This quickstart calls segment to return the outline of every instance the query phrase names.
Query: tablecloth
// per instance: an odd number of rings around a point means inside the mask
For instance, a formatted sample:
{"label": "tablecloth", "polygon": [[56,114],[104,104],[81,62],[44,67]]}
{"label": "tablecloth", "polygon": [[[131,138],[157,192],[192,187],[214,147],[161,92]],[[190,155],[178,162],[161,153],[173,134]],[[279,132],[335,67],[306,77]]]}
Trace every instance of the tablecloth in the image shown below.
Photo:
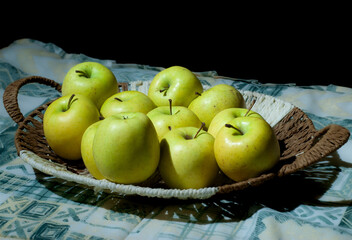
{"label": "tablecloth", "polygon": [[[17,125],[0,105],[0,237],[5,238],[32,239],[218,239],[320,239],[352,239],[352,141],[350,137],[348,142],[338,150],[312,166],[276,181],[271,181],[258,187],[252,188],[224,197],[217,197],[206,200],[193,200],[159,199],[134,196],[127,196],[99,191],[77,184],[46,175],[34,169],[18,158],[14,144],[14,136]],[[7,85],[20,78],[32,75],[37,75],[49,78],[61,83],[68,69],[79,62],[88,61],[97,61],[109,67],[115,75],[119,82],[127,82],[138,90],[143,91],[143,81],[149,81],[164,68],[134,64],[120,64],[113,60],[96,59],[82,54],[72,54],[53,44],[31,39],[21,39],[0,50],[0,92],[1,98]],[[320,129],[332,123],[341,125],[352,131],[352,89],[335,85],[321,86],[298,86],[294,84],[264,84],[257,80],[236,79],[218,76],[215,70],[197,73],[203,85],[208,87],[221,83],[227,83],[239,89],[260,92],[290,102],[303,110],[313,122],[316,128]],[[49,87],[36,84],[29,84],[22,88],[19,95],[20,110],[26,115],[41,104],[59,96],[57,92]]]}

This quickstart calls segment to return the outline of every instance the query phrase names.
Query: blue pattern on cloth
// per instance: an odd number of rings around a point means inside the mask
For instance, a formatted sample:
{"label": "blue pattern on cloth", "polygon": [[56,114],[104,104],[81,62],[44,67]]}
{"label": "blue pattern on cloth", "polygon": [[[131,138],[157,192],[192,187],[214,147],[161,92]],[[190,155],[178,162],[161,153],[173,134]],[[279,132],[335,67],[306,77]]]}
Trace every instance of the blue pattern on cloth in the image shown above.
{"label": "blue pattern on cloth", "polygon": [[[114,193],[98,192],[84,186],[52,177],[35,170],[18,158],[14,144],[14,135],[17,127],[1,104],[0,109],[0,237],[5,238],[42,239],[217,239],[352,239],[352,143],[351,138],[342,148],[312,166],[286,177],[279,182],[271,182],[253,190],[249,189],[240,194],[200,201],[186,201],[144,198],[136,196],[122,196]],[[120,82],[150,81],[163,68],[136,64],[119,64],[112,60],[102,60],[89,57],[83,54],[70,54],[54,44],[28,39],[21,39],[0,50],[0,92],[1,98],[7,85],[16,80],[31,75],[38,75],[61,82],[69,68],[80,62],[89,61],[97,61],[109,67]],[[341,125],[352,131],[352,89],[335,85],[323,86],[297,86],[293,84],[263,84],[256,80],[249,80],[221,77],[214,71],[196,73],[204,85],[209,87],[221,83],[230,84],[240,90],[254,91],[270,95],[292,103],[307,113],[317,129],[333,123]],[[38,106],[59,96],[55,89],[37,84],[28,84],[21,89],[19,95],[20,110],[26,115]]]}

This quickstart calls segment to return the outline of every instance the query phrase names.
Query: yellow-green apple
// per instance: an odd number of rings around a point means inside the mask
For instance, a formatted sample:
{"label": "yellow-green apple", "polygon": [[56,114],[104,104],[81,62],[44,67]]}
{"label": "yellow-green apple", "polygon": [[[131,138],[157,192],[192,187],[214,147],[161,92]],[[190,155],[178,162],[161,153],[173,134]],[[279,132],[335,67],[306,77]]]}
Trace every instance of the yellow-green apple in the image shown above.
{"label": "yellow-green apple", "polygon": [[101,121],[98,121],[89,126],[84,133],[82,137],[81,146],[81,153],[83,161],[86,167],[90,173],[93,177],[99,180],[104,179],[104,176],[102,175],[98,169],[94,160],[93,153],[93,142],[96,131],[98,126],[100,125]]}
{"label": "yellow-green apple", "polygon": [[228,108],[223,110],[217,114],[215,116],[212,120],[208,128],[208,133],[212,134],[215,138],[220,129],[227,123],[233,119],[235,118],[242,117],[255,117],[263,119],[263,117],[258,113],[248,109],[244,108]]}
{"label": "yellow-green apple", "polygon": [[112,95],[118,92],[118,83],[115,76],[110,69],[103,65],[99,63],[95,62],[84,62],[76,65],[71,68],[67,73],[63,81],[62,90],[62,94],[63,96],[75,94],[79,94],[84,95],[90,98],[96,105],[99,110],[106,99]]}
{"label": "yellow-green apple", "polygon": [[101,115],[106,118],[107,117],[114,114],[124,112],[141,112],[146,114],[153,109],[157,107],[150,98],[142,92],[130,90],[131,91],[124,91],[113,95],[106,100],[102,106],[100,110]]}
{"label": "yellow-green apple", "polygon": [[166,106],[169,104],[168,99],[172,99],[173,106],[183,106],[188,107],[188,106],[194,98],[196,98],[195,92],[202,93],[203,87],[200,81],[195,74],[186,68],[179,66],[174,66],[163,70],[156,75],[153,79],[149,87],[148,95],[157,106]]}
{"label": "yellow-green apple", "polygon": [[137,111],[132,113],[121,113],[109,116],[101,122],[96,131],[93,143],[93,154],[96,165],[101,174],[107,179],[113,182],[124,184],[134,184],[142,182],[149,178],[156,170],[159,162],[160,150],[159,142],[156,131],[150,119],[143,113]]}
{"label": "yellow-green apple", "polygon": [[161,106],[154,109],[150,111],[147,115],[153,123],[157,132],[159,140],[160,141],[164,135],[172,129],[189,126],[198,127],[201,125],[201,122],[195,114],[191,110],[186,107],[182,106],[172,106],[172,102],[170,98],[169,106]]}
{"label": "yellow-green apple", "polygon": [[280,149],[278,141],[270,125],[264,119],[253,117],[238,117],[225,124],[225,126],[220,129],[215,139],[214,148],[215,157],[218,165],[225,175],[235,181],[242,181],[250,178],[259,176],[262,173],[272,168],[278,162],[280,155]]}
{"label": "yellow-green apple", "polygon": [[214,156],[214,137],[205,131],[195,127],[183,127],[169,131],[163,138],[160,145],[161,151],[159,169],[162,178],[169,187],[181,189],[188,189],[190,188],[197,189],[211,186],[214,182],[219,173],[219,169]]}
{"label": "yellow-green apple", "polygon": [[245,104],[244,99],[241,93],[235,88],[229,85],[225,84],[220,84],[214,86],[200,94],[197,95],[199,96],[190,103],[189,107],[198,117],[202,122],[205,122],[205,130],[207,130],[212,120],[216,114],[225,109],[230,108],[244,108]]}
{"label": "yellow-green apple", "polygon": [[49,145],[58,156],[70,160],[77,160],[81,159],[81,139],[86,129],[92,124],[99,121],[100,114],[95,104],[88,98],[82,95],[77,95],[73,94],[58,98],[49,105],[44,114],[43,125],[44,134]]}

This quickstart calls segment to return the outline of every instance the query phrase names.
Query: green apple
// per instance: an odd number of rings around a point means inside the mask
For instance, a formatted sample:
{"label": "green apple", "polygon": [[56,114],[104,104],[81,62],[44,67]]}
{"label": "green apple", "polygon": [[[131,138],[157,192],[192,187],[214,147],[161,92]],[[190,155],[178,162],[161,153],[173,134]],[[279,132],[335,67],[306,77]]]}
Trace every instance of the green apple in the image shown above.
{"label": "green apple", "polygon": [[241,93],[235,88],[229,85],[225,84],[216,85],[205,91],[190,103],[189,108],[199,117],[200,121],[205,122],[205,129],[207,130],[212,120],[216,114],[225,109],[230,108],[244,108],[245,104],[244,99]]}
{"label": "green apple", "polygon": [[100,110],[101,115],[106,118],[107,117],[114,114],[124,112],[141,112],[146,114],[153,109],[157,107],[150,98],[142,92],[130,90],[131,91],[124,91],[113,95],[106,100],[102,106]]}
{"label": "green apple", "polygon": [[148,95],[157,106],[166,106],[169,104],[168,99],[172,99],[173,106],[183,106],[187,107],[196,96],[195,92],[202,93],[203,87],[200,81],[191,71],[186,68],[178,66],[173,66],[159,72],[153,79],[149,87]]}
{"label": "green apple", "polygon": [[263,117],[258,113],[248,109],[244,108],[228,108],[223,110],[217,114],[215,116],[211,122],[208,128],[208,133],[212,134],[215,138],[220,129],[227,123],[233,119],[235,118],[248,116],[246,117],[255,117],[263,119]]}
{"label": "green apple", "polygon": [[104,179],[104,177],[99,171],[94,160],[93,153],[93,142],[96,131],[98,126],[100,125],[101,121],[98,121],[89,126],[84,133],[82,137],[81,146],[81,153],[83,161],[86,167],[92,176],[99,180]]}
{"label": "green apple", "polygon": [[124,184],[134,184],[142,182],[149,178],[156,170],[159,162],[160,150],[159,142],[156,131],[150,119],[144,113],[136,112],[131,113],[121,113],[109,116],[101,122],[96,131],[93,143],[93,156],[97,167],[101,174],[107,179],[113,182]]}
{"label": "green apple", "polygon": [[214,182],[219,173],[219,169],[214,154],[214,137],[205,131],[195,127],[183,127],[169,131],[163,138],[160,145],[161,151],[159,169],[162,178],[169,187],[181,189],[188,189],[190,188],[197,189],[211,186]]}
{"label": "green apple", "polygon": [[191,110],[186,107],[182,106],[172,106],[172,102],[170,98],[169,102],[169,106],[161,106],[154,109],[150,111],[147,115],[153,123],[157,132],[159,140],[160,141],[164,135],[172,129],[189,126],[198,127],[201,125],[201,122],[195,114]]}
{"label": "green apple", "polygon": [[272,168],[278,161],[280,157],[280,149],[278,141],[270,125],[264,119],[253,117],[239,117],[232,120],[219,130],[214,143],[214,151],[216,160],[223,173],[234,181],[242,181],[250,178],[259,176],[262,173]]}
{"label": "green apple", "polygon": [[49,105],[44,114],[43,125],[44,134],[49,145],[58,156],[70,160],[77,160],[81,159],[81,139],[86,129],[92,124],[99,121],[100,114],[95,104],[88,98],[82,95],[77,95],[73,94],[70,96],[64,96],[57,99]]}
{"label": "green apple", "polygon": [[63,96],[75,94],[79,94],[84,95],[90,98],[96,105],[99,110],[106,99],[112,95],[118,92],[118,83],[114,75],[110,69],[103,65],[99,63],[95,62],[84,62],[76,65],[71,68],[67,73],[63,81],[62,90],[62,94]]}

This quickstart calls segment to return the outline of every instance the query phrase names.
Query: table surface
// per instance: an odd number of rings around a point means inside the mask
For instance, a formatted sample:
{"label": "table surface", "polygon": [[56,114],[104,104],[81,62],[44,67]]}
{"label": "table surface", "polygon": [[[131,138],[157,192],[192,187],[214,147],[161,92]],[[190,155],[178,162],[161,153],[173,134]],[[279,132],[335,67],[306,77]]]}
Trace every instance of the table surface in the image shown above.
{"label": "table surface", "polygon": [[[219,197],[206,200],[170,200],[121,195],[99,191],[43,174],[22,161],[17,155],[14,143],[14,136],[17,126],[1,104],[0,109],[0,237],[5,238],[32,239],[41,238],[54,239],[241,239],[352,239],[352,142],[350,137],[348,142],[338,150],[310,167],[281,179],[225,197]],[[138,88],[140,81],[149,81],[163,68],[134,64],[119,64],[111,60],[94,59],[82,54],[70,54],[56,45],[23,38],[0,50],[0,90],[1,98],[7,85],[16,80],[31,75],[37,75],[49,78],[61,83],[67,71],[75,64],[85,61],[98,61],[110,68],[120,82],[127,82],[141,91],[147,90]],[[318,85],[301,87],[294,84],[263,84],[255,80],[218,78],[215,71],[197,73],[204,86],[210,87],[220,83],[230,84],[240,90],[248,90],[270,95],[291,103],[303,110],[313,122],[316,128],[320,129],[332,123],[341,125],[352,131],[352,89],[334,85],[322,86]],[[21,111],[26,114],[45,102],[59,96],[56,91],[45,86],[30,84],[22,88],[19,95],[19,103]]]}

